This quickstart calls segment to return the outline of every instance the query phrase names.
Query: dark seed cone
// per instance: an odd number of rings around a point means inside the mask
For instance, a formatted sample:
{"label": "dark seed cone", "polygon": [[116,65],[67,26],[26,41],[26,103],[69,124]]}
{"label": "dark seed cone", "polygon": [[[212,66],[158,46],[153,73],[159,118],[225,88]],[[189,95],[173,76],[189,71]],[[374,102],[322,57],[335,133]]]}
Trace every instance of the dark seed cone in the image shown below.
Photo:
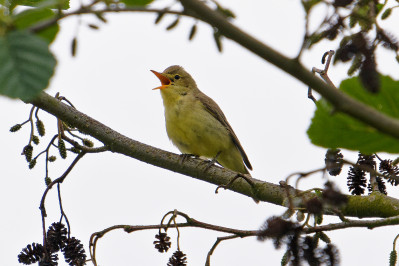
{"label": "dark seed cone", "polygon": [[335,265],[339,265],[340,260],[339,255],[338,249],[332,244],[327,244],[327,245],[323,250],[323,258],[325,265],[331,265],[331,266]]}
{"label": "dark seed cone", "polygon": [[65,243],[67,239],[67,229],[66,229],[64,224],[57,222],[52,224],[49,228],[47,232],[47,242],[48,250],[52,253],[57,252],[64,247]]}
{"label": "dark seed cone", "polygon": [[187,261],[186,256],[182,251],[178,250],[177,250],[169,260],[169,263],[168,261],[167,266],[183,266],[187,265]]}
{"label": "dark seed cone", "polygon": [[33,149],[32,145],[26,145],[23,149],[22,155],[25,155],[25,157],[28,163],[29,162],[33,159],[32,158]]}
{"label": "dark seed cone", "polygon": [[43,259],[45,254],[44,248],[41,244],[33,243],[31,244],[33,245],[30,244],[25,248],[22,251],[18,256],[18,261],[23,264],[27,265],[35,263]]}
{"label": "dark seed cone", "polygon": [[339,149],[328,149],[325,156],[325,162],[327,170],[328,171],[330,175],[335,176],[339,175],[341,172],[343,164],[343,156]]}
{"label": "dark seed cone", "polygon": [[56,156],[50,156],[48,159],[49,162],[53,162],[56,161]]}
{"label": "dark seed cone", "polygon": [[263,241],[267,239],[273,239],[275,247],[278,248],[281,246],[282,239],[288,235],[292,235],[301,229],[298,224],[290,221],[285,220],[279,217],[273,216],[268,219],[263,226],[259,229],[257,237],[258,240]]}
{"label": "dark seed cone", "polygon": [[384,160],[380,162],[379,169],[383,176],[391,185],[396,186],[399,184],[399,168],[395,165],[393,165],[393,161],[391,160]]}
{"label": "dark seed cone", "polygon": [[359,153],[359,157],[357,162],[355,166],[350,167],[348,174],[347,183],[349,190],[354,195],[362,195],[364,192],[367,184],[366,175],[366,171],[364,170],[375,170],[375,166],[376,164],[374,160],[376,156],[372,155],[366,155]]}
{"label": "dark seed cone", "polygon": [[162,252],[167,252],[168,250],[171,246],[170,237],[165,233],[160,233],[155,236],[156,239],[159,239],[153,242],[154,245],[155,243],[155,247],[159,252],[164,253]]}
{"label": "dark seed cone", "polygon": [[83,246],[78,239],[77,239],[73,237],[68,239],[64,242],[65,244],[62,250],[66,262],[71,266],[78,266],[85,265],[86,255]]}
{"label": "dark seed cone", "polygon": [[307,261],[309,265],[320,265],[320,262],[316,253],[317,251],[316,252],[317,245],[314,240],[313,237],[307,236],[306,236],[303,243],[303,258]]}
{"label": "dark seed cone", "polygon": [[[376,181],[378,188],[378,190],[379,192],[384,194],[387,195],[387,193],[385,183],[383,179],[379,176],[376,177]],[[371,183],[369,183],[368,188],[370,193],[373,192],[373,187],[372,189]]]}
{"label": "dark seed cone", "polygon": [[375,155],[367,155],[360,153],[359,152],[359,157],[357,163],[357,164],[362,165],[367,167],[371,170],[375,170],[376,164],[375,159]]}
{"label": "dark seed cone", "polygon": [[58,254],[50,254],[50,258],[44,258],[44,260],[39,262],[39,266],[57,266],[58,264]]}
{"label": "dark seed cone", "polygon": [[300,261],[301,259],[300,255],[299,238],[299,233],[297,232],[292,235],[288,237],[287,252],[288,250],[291,254],[291,265],[300,265]]}
{"label": "dark seed cone", "polygon": [[319,215],[322,213],[323,209],[323,205],[321,201],[316,197],[314,197],[306,202],[305,204],[307,211],[311,214]]}

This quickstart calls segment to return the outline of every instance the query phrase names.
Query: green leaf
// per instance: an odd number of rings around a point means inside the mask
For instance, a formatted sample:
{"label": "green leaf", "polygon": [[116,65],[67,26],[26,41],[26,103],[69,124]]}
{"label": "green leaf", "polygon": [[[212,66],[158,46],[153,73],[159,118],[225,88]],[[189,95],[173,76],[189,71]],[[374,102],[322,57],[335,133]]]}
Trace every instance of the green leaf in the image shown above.
{"label": "green leaf", "polygon": [[152,0],[123,0],[119,1],[121,2],[125,4],[127,5],[125,6],[144,6],[149,4],[154,1]]}
{"label": "green leaf", "polygon": [[[50,9],[46,8],[36,8],[32,9],[28,9],[14,16],[14,24],[17,29],[25,29],[39,22],[47,20],[52,18],[56,15],[55,12]],[[47,28],[36,33],[39,36],[46,40],[50,43],[54,40],[59,30],[58,24],[55,24]]]}
{"label": "green leaf", "polygon": [[[379,152],[399,153],[399,140],[378,131],[374,128],[347,115],[342,113],[336,113],[332,114],[332,106],[323,99],[317,102],[317,108],[307,133],[313,144],[324,147],[331,148],[343,148],[362,152],[368,154]],[[383,113],[391,117],[399,118],[399,81],[394,80],[388,76],[381,76],[381,91],[376,94],[371,94],[364,89],[357,77],[345,80],[340,85],[341,90],[350,96]]]}
{"label": "green leaf", "polygon": [[387,19],[391,14],[392,10],[393,9],[389,8],[387,9],[383,12],[383,13],[381,17],[382,20]]}
{"label": "green leaf", "polygon": [[57,9],[62,8],[60,9],[66,10],[70,8],[70,4],[69,0],[10,0],[11,5],[11,9],[14,9],[14,7],[19,5],[26,6],[44,8],[48,8]]}
{"label": "green leaf", "polygon": [[32,99],[48,86],[49,80],[53,74],[56,63],[54,56],[50,52],[47,44],[43,39],[25,31],[13,31],[6,35],[0,37],[0,94],[13,98],[19,98],[23,100],[27,100]]}

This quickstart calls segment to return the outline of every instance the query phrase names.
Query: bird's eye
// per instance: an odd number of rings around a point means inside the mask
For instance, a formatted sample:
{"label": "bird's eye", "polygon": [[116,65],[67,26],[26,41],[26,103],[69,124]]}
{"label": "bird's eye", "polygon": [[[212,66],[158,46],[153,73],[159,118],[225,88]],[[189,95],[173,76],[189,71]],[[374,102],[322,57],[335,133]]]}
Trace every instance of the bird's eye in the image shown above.
{"label": "bird's eye", "polygon": [[174,79],[175,77],[175,81],[176,80],[180,79],[180,76],[179,75],[175,75]]}

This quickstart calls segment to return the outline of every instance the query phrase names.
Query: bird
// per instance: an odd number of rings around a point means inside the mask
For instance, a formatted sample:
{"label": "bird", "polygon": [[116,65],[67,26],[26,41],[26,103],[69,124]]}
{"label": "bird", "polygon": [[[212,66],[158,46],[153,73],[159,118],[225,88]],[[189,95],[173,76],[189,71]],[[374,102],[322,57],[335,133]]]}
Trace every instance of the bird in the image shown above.
{"label": "bird", "polygon": [[190,74],[183,69],[183,67],[177,65],[173,65],[165,69],[162,73],[151,70],[158,78],[161,82],[161,86],[154,88],[153,90],[159,89],[163,100],[167,135],[172,142],[180,151],[184,155],[191,155],[208,158],[226,168],[242,174],[249,174],[248,169],[252,170],[252,167],[246,154],[241,144],[221,109],[214,100],[209,97],[199,90],[195,81]]}

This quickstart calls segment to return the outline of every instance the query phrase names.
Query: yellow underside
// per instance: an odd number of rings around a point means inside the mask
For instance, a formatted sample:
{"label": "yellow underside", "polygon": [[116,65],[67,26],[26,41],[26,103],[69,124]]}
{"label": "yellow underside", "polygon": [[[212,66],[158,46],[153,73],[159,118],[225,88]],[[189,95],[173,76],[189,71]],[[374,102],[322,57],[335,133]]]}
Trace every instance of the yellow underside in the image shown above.
{"label": "yellow underside", "polygon": [[222,166],[241,173],[248,173],[244,165],[240,152],[234,144],[228,130],[215,118],[208,112],[199,100],[188,95],[184,96],[176,95],[168,95],[162,90],[161,92],[164,100],[166,125],[167,133],[173,143],[182,153],[198,155],[212,159],[219,153],[217,160]]}

